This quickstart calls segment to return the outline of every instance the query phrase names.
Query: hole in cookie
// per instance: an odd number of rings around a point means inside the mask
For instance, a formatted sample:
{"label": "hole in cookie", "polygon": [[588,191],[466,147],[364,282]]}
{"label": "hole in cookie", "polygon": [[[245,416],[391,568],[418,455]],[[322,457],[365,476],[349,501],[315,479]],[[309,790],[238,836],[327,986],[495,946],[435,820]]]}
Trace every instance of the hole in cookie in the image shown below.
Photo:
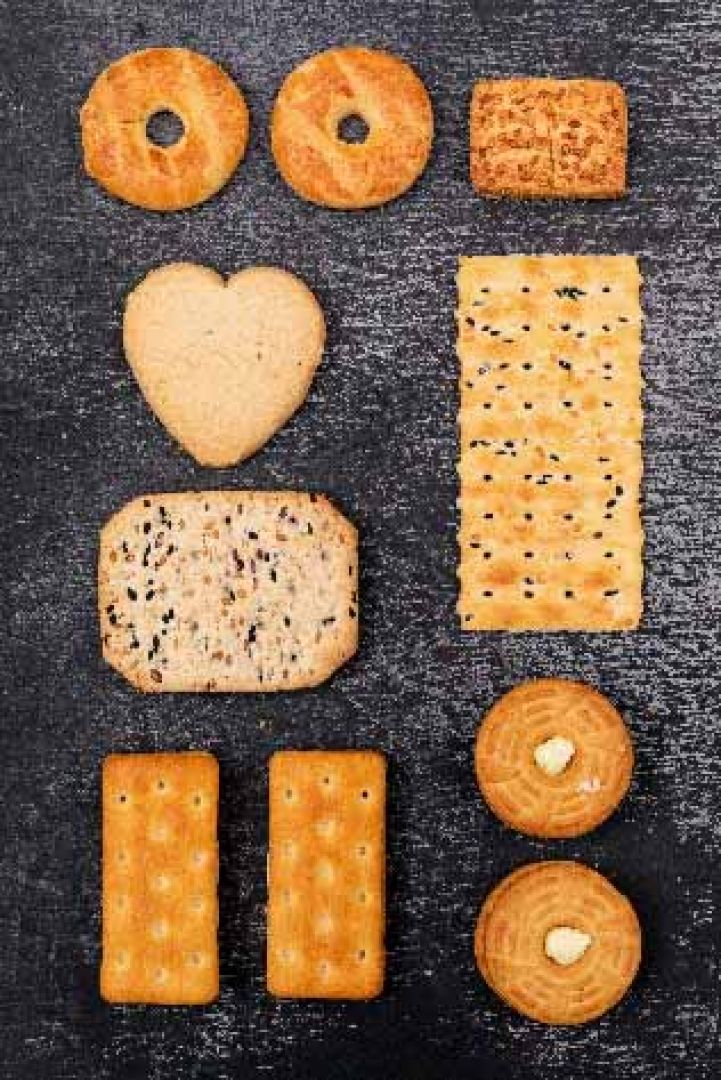
{"label": "hole in cookie", "polygon": [[164,779],[160,779],[157,783],[157,790],[160,792],[164,792],[167,787],[166,781]]}
{"label": "hole in cookie", "polygon": [[357,953],[357,957],[359,961],[361,961],[365,960],[366,956],[366,950],[364,949],[359,949]]}
{"label": "hole in cookie", "polygon": [[358,846],[357,851],[358,856],[362,858],[366,856],[367,852],[367,846],[363,844]]}
{"label": "hole in cookie", "polygon": [[146,126],[146,134],[149,141],[160,148],[168,148],[178,143],[182,138],[185,132],[185,127],[180,117],[171,110],[160,110],[152,115],[148,120]]}
{"label": "hole in cookie", "polygon": [[366,801],[369,797],[369,791],[365,789],[364,788],[361,792],[361,798]]}
{"label": "hole in cookie", "polygon": [[363,118],[357,114],[352,114],[345,117],[339,122],[337,130],[338,136],[341,141],[350,144],[361,144],[365,142],[368,137],[370,130],[369,126]]}
{"label": "hole in cookie", "polygon": [[124,793],[122,793],[118,795],[118,802],[122,804],[126,804],[128,800],[128,796]]}

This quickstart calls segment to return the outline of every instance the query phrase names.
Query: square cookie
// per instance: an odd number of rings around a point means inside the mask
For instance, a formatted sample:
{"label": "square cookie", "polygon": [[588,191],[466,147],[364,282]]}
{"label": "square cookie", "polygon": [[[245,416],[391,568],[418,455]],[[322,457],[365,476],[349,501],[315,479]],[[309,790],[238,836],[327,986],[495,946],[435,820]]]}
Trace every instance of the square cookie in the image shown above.
{"label": "square cookie", "polygon": [[545,77],[502,80],[479,80],[473,90],[470,114],[471,179],[479,193],[488,196],[595,198],[614,198],[622,196],[626,191],[627,109],[624,90],[614,82],[591,79],[556,80]]}
{"label": "square cookie", "polygon": [[270,815],[269,838],[267,979],[269,992],[279,997],[369,999],[382,991],[385,963],[384,939],[385,825],[386,766],[383,755],[370,751],[285,751],[274,754],[270,763]]}
{"label": "square cookie", "polygon": [[460,521],[459,616],[466,630],[623,630],[637,627],[642,609],[642,529],[639,504],[642,456],[640,273],[635,258],[628,256],[514,256],[462,258],[458,278],[458,351],[460,363]]}
{"label": "square cookie", "polygon": [[101,995],[108,1002],[176,1005],[208,1003],[216,997],[219,990],[217,931],[217,819],[219,784],[217,760],[205,752],[112,755],[104,761],[102,785],[103,859],[102,882],[102,940]]}

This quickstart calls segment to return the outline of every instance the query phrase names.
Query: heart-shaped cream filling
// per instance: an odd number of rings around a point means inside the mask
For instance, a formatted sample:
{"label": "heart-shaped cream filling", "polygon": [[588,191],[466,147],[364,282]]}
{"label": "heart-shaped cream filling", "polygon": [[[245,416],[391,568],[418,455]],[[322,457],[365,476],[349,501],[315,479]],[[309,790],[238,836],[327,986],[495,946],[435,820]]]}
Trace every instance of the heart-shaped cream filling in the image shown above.
{"label": "heart-shaped cream filling", "polygon": [[272,267],[250,268],[225,279],[209,268],[189,263],[169,264],[151,272],[127,298],[123,328],[125,354],[149,406],[173,436],[203,465],[219,467],[231,465],[255,453],[290,417],[303,402],[322,355],[326,329],[321,308],[310,290],[294,275]]}

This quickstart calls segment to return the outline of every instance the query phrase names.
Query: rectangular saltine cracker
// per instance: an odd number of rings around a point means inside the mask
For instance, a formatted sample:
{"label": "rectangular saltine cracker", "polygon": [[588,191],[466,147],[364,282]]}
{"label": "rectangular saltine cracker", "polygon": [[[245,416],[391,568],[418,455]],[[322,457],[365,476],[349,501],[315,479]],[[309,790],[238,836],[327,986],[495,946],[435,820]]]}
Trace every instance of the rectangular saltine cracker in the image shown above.
{"label": "rectangular saltine cracker", "polygon": [[131,501],[110,519],[101,533],[98,588],[101,637],[105,660],[142,691],[272,691],[314,686],[323,681],[355,653],[358,639],[357,566],[357,534],[355,528],[321,495],[290,492],[216,491],[148,495]]}
{"label": "rectangular saltine cracker", "polygon": [[461,258],[458,279],[458,353],[460,361],[460,526],[459,613],[463,630],[623,630],[637,627],[642,611],[642,530],[639,505],[642,456],[640,272],[635,258],[628,256],[515,256]]}
{"label": "rectangular saltine cracker", "polygon": [[475,84],[471,101],[470,124],[471,179],[477,190],[486,196],[607,198],[620,197],[626,190],[627,129],[627,110],[624,90],[614,82],[593,79],[557,80],[546,78],[481,80]]}
{"label": "rectangular saltine cracker", "polygon": [[217,819],[219,784],[217,760],[204,752],[111,755],[103,764],[102,817],[103,834],[101,995],[108,1002],[175,1005],[208,1003],[217,996],[219,988],[217,933],[218,910],[217,897]]}
{"label": "rectangular saltine cracker", "polygon": [[287,751],[275,753],[270,762],[270,817],[269,840],[267,978],[269,992],[279,997],[368,999],[382,992],[385,963],[384,947],[385,813],[386,764],[383,755],[369,751]]}

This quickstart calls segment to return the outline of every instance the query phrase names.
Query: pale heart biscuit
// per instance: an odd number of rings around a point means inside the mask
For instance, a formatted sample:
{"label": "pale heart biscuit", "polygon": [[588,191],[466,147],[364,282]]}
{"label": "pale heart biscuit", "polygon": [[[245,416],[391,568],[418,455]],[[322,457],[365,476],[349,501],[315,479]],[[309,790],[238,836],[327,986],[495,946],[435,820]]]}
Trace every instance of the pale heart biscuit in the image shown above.
{"label": "pale heart biscuit", "polygon": [[246,269],[225,280],[212,269],[189,263],[169,264],[151,272],[127,298],[122,335],[126,356],[150,407],[168,430],[201,465],[220,467],[232,465],[254,454],[302,405],[323,351],[326,330],[322,310],[310,290],[295,276],[278,268],[262,267]]}

